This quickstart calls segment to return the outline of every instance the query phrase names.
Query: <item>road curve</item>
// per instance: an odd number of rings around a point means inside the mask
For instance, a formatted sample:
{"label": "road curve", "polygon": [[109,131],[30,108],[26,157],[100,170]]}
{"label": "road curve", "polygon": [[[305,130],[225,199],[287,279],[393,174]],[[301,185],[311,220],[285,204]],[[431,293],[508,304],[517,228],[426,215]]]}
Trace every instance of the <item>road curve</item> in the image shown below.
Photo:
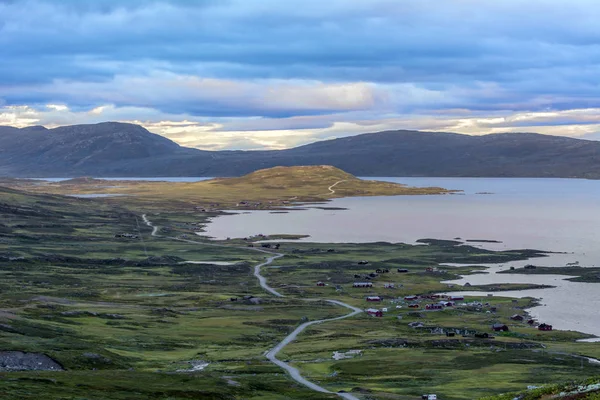
{"label": "road curve", "polygon": [[254,275],[258,280],[261,287],[270,293],[277,297],[286,297],[281,294],[271,287],[268,284],[265,277],[261,275],[261,268],[272,263],[276,259],[283,257],[284,255],[280,253],[277,253],[267,259],[266,262],[256,265],[254,269]]}
{"label": "road curve", "polygon": [[[290,343],[296,339],[298,335],[308,327],[317,324],[348,318],[356,315],[362,312],[362,310],[339,301],[333,300],[326,300],[327,302],[342,306],[352,310],[351,313],[335,318],[307,322],[299,326],[289,335],[285,338],[265,355],[272,362],[287,371],[292,378],[297,382],[315,391],[326,393],[333,393],[330,391],[304,378],[296,368],[280,360],[276,357],[278,353],[286,347]],[[349,393],[335,393],[336,394],[341,397],[350,400],[359,400],[358,398]]]}
{"label": "road curve", "polygon": [[338,181],[332,185],[328,187],[328,190],[331,192],[327,194],[329,195],[332,194],[335,194],[335,190],[333,188],[339,184],[346,181],[347,180],[342,180]]}
{"label": "road curve", "polygon": [[154,226],[152,222],[148,219],[146,214],[143,214],[142,217],[143,220],[146,225],[153,228],[151,235],[152,236],[157,236],[158,228],[158,226]]}
{"label": "road curve", "polygon": [[[312,321],[304,323],[299,326],[289,335],[267,353],[265,357],[275,364],[288,372],[292,379],[301,384],[315,391],[323,393],[334,394],[332,392],[304,378],[297,369],[276,358],[277,354],[283,350],[287,345],[296,339],[298,335],[308,327],[317,324],[339,320],[352,317],[362,312],[362,310],[337,300],[326,300],[327,302],[341,306],[353,311],[343,316],[328,319]],[[270,293],[277,297],[286,297],[268,285],[265,277],[261,275],[261,268],[272,263],[275,260],[285,256],[281,253],[275,253],[261,249],[248,247],[242,248],[272,255],[264,262],[256,265],[254,269],[254,274],[259,281],[261,287]],[[142,219],[146,225],[153,228],[151,236],[159,237],[158,233],[159,227],[154,225],[148,218],[146,214],[142,214]],[[165,237],[175,240],[192,243],[222,247],[231,247],[227,246],[171,237]],[[349,393],[334,393],[337,395],[348,400],[361,400]],[[330,189],[343,181],[340,181],[330,187]]]}

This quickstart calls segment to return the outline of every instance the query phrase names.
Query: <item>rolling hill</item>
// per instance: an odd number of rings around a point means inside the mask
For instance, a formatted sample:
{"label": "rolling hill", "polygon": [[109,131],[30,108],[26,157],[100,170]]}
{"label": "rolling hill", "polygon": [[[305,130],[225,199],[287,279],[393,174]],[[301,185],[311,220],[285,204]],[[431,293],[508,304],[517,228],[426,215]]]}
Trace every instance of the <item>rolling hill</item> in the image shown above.
{"label": "rolling hill", "polygon": [[137,125],[109,122],[93,125],[78,125],[49,129],[42,127],[16,128],[0,126],[0,176],[25,177],[128,176],[238,176],[274,166],[331,165],[358,176],[445,176],[468,177],[531,177],[600,178],[600,142],[530,133],[511,133],[475,136],[448,133],[399,130],[366,134],[324,141],[286,150],[268,151],[204,151],[182,147]]}
{"label": "rolling hill", "polygon": [[215,178],[198,182],[157,182],[125,180],[120,181],[85,178],[71,179],[59,182],[42,182],[23,180],[6,181],[6,185],[31,193],[63,195],[110,194],[126,195],[120,198],[120,203],[149,203],[164,202],[184,204],[218,204],[222,207],[233,208],[238,207],[269,208],[282,206],[292,201],[300,202],[321,201],[334,198],[364,196],[431,195],[451,194],[455,191],[436,187],[410,187],[402,184],[372,180],[360,179],[337,168],[326,165],[314,165],[310,166],[277,167],[262,169],[240,177]]}

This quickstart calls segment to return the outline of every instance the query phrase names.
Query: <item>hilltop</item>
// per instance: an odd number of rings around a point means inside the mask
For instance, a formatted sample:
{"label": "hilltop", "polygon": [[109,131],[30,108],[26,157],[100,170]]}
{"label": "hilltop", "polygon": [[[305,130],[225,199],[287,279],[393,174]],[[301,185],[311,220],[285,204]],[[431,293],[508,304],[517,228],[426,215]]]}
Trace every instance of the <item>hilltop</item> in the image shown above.
{"label": "hilltop", "polygon": [[360,179],[338,168],[328,165],[318,165],[316,166],[276,167],[257,171],[238,178],[223,178],[199,183],[199,185],[225,187],[233,191],[238,191],[252,197],[251,193],[261,193],[266,196],[325,199],[329,198],[363,196],[386,195],[408,195],[441,194],[449,192],[442,188],[417,188],[395,183],[365,180]]}
{"label": "hilltop", "polygon": [[251,184],[267,187],[279,187],[283,188],[291,186],[313,186],[322,184],[324,180],[335,182],[342,180],[348,181],[359,180],[358,178],[338,168],[328,165],[317,165],[315,166],[277,167],[262,169],[238,178],[233,178],[219,179],[216,183],[226,185]]}
{"label": "hilltop", "polygon": [[62,177],[85,176],[121,177],[200,176],[222,177],[240,176],[258,170],[278,166],[331,165],[358,176],[547,177],[582,178],[600,179],[600,142],[531,133],[509,133],[473,136],[452,133],[399,130],[364,134],[323,141],[285,150],[259,151],[205,151],[182,147],[166,138],[152,133],[138,125],[108,122],[94,125],[78,125],[47,129],[43,127],[16,128],[0,126],[0,175],[16,177]]}
{"label": "hilltop", "polygon": [[211,204],[218,203],[222,206],[249,205],[256,207],[271,207],[294,201],[321,201],[333,198],[361,196],[421,195],[447,194],[452,191],[436,187],[416,188],[396,183],[365,180],[356,177],[333,166],[320,165],[320,166],[279,167],[260,170],[238,178],[217,178],[210,180],[192,183],[176,182],[120,181],[112,181],[104,186],[97,183],[105,181],[82,178],[71,179],[67,185],[61,182],[44,183],[24,181],[12,186],[21,189],[41,193],[68,194],[127,194],[131,201],[174,201],[198,204]]}

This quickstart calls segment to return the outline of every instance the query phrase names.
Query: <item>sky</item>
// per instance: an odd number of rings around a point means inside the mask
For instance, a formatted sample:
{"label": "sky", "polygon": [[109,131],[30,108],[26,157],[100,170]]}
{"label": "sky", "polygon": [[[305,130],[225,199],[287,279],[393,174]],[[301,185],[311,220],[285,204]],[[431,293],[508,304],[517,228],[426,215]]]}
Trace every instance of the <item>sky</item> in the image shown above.
{"label": "sky", "polygon": [[407,129],[456,132],[474,135],[504,132],[532,132],[600,140],[600,4],[595,0],[267,0],[0,0],[0,125],[22,127],[34,125],[55,126],[112,121],[133,122],[186,146],[210,150],[233,149],[281,149],[326,139],[386,130]]}

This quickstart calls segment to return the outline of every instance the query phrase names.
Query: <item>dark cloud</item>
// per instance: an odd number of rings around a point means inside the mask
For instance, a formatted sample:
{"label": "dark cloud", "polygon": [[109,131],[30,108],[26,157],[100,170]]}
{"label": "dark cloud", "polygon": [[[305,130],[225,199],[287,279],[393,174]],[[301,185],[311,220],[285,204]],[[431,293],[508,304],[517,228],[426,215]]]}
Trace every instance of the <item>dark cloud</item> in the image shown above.
{"label": "dark cloud", "polygon": [[[280,80],[293,82],[316,81],[331,84],[349,82],[372,82],[390,94],[391,101],[372,103],[373,108],[386,107],[385,112],[413,112],[438,110],[445,107],[470,109],[476,111],[565,109],[600,106],[600,8],[595,0],[546,0],[483,2],[479,0],[330,0],[228,0],[185,1],[181,0],[103,0],[91,1],[69,0],[0,0],[0,46],[3,60],[0,64],[0,97],[8,104],[68,103],[74,109],[105,105],[152,107],[167,113],[185,113],[201,116],[265,116],[281,118],[343,111],[344,107],[271,107],[260,102],[248,101],[247,94],[231,92],[229,98],[193,96],[171,97],[169,87],[151,83],[155,72],[242,82]],[[114,83],[123,77],[144,77],[153,88],[155,95],[149,95],[148,88],[115,88]],[[411,94],[410,101],[403,101],[407,88],[401,85],[412,85],[430,94]],[[65,85],[79,88],[79,93],[64,89]],[[89,89],[89,83],[97,83],[93,91]]]}

